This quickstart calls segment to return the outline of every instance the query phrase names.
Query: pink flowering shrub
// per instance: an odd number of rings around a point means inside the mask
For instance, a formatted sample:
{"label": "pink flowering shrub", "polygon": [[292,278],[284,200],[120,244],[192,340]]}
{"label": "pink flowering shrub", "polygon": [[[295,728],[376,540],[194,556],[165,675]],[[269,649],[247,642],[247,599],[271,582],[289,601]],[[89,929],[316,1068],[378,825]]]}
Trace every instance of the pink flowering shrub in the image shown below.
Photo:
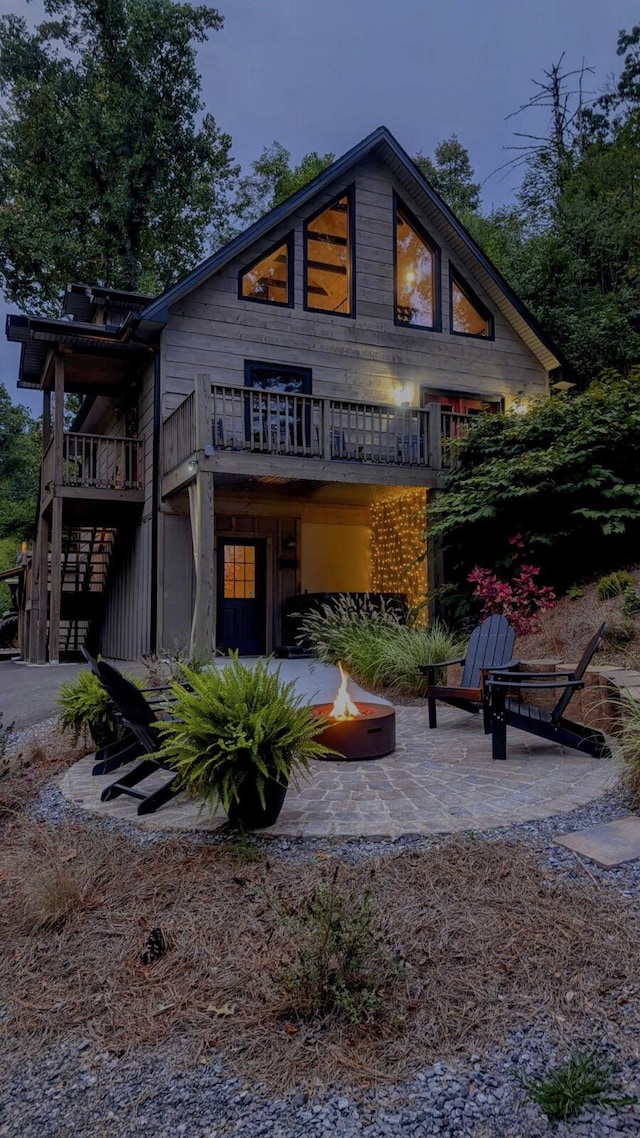
{"label": "pink flowering shrub", "polygon": [[[483,603],[483,618],[492,614],[504,615],[509,620],[517,635],[526,635],[538,631],[540,614],[545,610],[552,608],[556,600],[555,592],[548,586],[540,586],[537,579],[540,572],[539,567],[522,563],[510,581],[501,581],[492,570],[476,566],[468,577],[468,581],[475,585],[474,593]],[[516,563],[524,544],[521,534],[509,539],[509,543],[514,549],[513,559]]]}

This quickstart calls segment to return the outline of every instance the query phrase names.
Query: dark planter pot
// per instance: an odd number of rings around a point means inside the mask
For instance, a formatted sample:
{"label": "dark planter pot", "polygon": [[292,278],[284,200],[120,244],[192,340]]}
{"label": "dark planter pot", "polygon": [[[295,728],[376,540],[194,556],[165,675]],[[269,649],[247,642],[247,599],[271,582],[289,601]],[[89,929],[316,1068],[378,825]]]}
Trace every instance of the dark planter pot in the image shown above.
{"label": "dark planter pot", "polygon": [[116,742],[120,736],[120,730],[116,727],[112,728],[100,727],[89,724],[89,731],[94,744],[99,749]]}
{"label": "dark planter pot", "polygon": [[228,812],[229,821],[238,828],[248,830],[260,829],[273,825],[277,820],[282,808],[287,791],[288,784],[283,784],[271,779],[265,784],[265,807],[262,806],[255,782],[245,779],[239,790],[239,800],[231,805]]}

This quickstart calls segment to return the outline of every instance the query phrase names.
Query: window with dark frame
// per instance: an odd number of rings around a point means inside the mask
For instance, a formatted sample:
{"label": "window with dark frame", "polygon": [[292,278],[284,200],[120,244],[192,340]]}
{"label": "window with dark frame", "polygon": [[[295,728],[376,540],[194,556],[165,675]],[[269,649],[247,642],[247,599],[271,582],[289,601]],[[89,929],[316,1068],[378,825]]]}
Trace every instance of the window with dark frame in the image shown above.
{"label": "window with dark frame", "polygon": [[304,266],[305,309],[348,316],[354,315],[353,279],[354,235],[353,191],[352,187],[305,223],[304,232],[305,261]]}
{"label": "window with dark frame", "polygon": [[439,293],[440,287],[440,252],[437,246],[400,202],[395,200],[395,239],[394,262],[395,296],[395,323],[402,325],[413,326],[436,331],[441,330]]}
{"label": "window with dark frame", "polygon": [[293,235],[289,234],[285,239],[239,273],[239,296],[243,299],[287,307],[293,307],[294,299],[293,260]]}
{"label": "window with dark frame", "polygon": [[274,398],[265,403],[262,397],[248,394],[245,403],[245,437],[254,441],[259,439],[266,440],[269,448],[273,439],[281,442],[286,439],[301,445],[310,440],[311,424],[310,407],[306,401],[287,398],[298,395],[309,395],[312,391],[312,369],[293,366],[246,360],[244,371],[246,388],[274,393]]}
{"label": "window with dark frame", "polygon": [[488,310],[454,268],[450,265],[450,294],[451,334],[477,338],[492,339],[494,334],[493,327],[493,318]]}

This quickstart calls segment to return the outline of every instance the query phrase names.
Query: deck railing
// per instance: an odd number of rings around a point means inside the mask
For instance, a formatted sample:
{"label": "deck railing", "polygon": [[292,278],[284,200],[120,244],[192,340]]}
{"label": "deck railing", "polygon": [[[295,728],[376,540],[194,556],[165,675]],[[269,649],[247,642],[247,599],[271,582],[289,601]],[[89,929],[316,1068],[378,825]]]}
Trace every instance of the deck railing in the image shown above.
{"label": "deck railing", "polygon": [[194,397],[192,392],[164,422],[162,430],[163,438],[163,473],[167,473],[177,467],[196,451],[197,447],[195,424]]}
{"label": "deck railing", "polygon": [[[443,411],[436,403],[424,408],[400,407],[356,400],[344,400],[226,385],[205,383],[188,397],[163,423],[163,474],[169,474],[201,448],[210,448],[214,452],[227,451],[279,456],[315,458],[337,462],[350,462],[437,469],[450,465],[449,448],[440,446],[444,440],[457,437],[466,429],[469,416]],[[198,440],[198,432],[207,436]]]}

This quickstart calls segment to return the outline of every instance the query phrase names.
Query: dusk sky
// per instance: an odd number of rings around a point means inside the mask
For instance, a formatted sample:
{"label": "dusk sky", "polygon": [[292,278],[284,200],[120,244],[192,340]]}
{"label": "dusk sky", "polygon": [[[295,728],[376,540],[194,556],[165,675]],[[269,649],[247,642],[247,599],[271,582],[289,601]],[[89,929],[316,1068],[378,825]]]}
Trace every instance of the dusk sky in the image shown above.
{"label": "dusk sky", "polygon": [[[514,130],[528,129],[540,134],[546,125],[543,116],[504,120],[535,92],[531,81],[566,51],[566,65],[579,66],[582,61],[596,69],[586,87],[602,87],[620,65],[615,49],[618,31],[640,21],[638,0],[492,0],[450,0],[444,5],[421,0],[230,0],[223,0],[224,26],[199,53],[205,103],[223,129],[233,136],[235,157],[245,166],[276,138],[289,149],[296,160],[307,151],[343,153],[378,125],[386,124],[409,152],[430,154],[438,141],[455,133],[471,154],[486,211],[511,199],[518,182],[518,172],[490,175],[508,159]],[[0,379],[14,393],[19,349],[3,340],[6,306],[1,306]],[[36,21],[42,14],[41,3],[24,4],[23,0],[0,0],[0,13],[19,12]],[[39,411],[42,397],[23,392],[18,399]]]}

